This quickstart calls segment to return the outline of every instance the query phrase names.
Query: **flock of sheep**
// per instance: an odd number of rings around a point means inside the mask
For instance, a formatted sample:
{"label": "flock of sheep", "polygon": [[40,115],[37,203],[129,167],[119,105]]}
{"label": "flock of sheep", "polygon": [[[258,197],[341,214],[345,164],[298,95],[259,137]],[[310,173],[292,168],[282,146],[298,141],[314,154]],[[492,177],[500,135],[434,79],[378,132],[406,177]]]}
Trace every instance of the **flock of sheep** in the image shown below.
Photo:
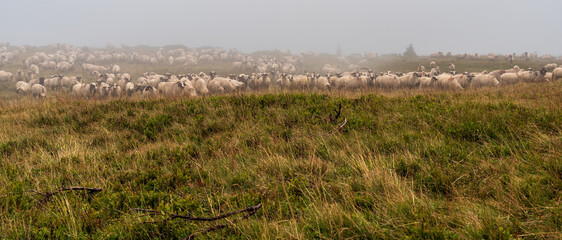
{"label": "flock of sheep", "polygon": [[[276,59],[266,56],[255,58],[243,54],[235,50],[226,51],[219,49],[174,49],[166,51],[162,48],[155,50],[151,55],[121,50],[108,50],[92,51],[61,44],[53,55],[42,52],[36,52],[31,56],[20,59],[22,68],[14,73],[0,70],[0,84],[13,83],[17,94],[45,97],[48,92],[66,92],[76,97],[91,98],[126,97],[137,95],[150,97],[159,95],[169,97],[187,96],[191,97],[257,90],[316,90],[320,91],[341,90],[355,90],[371,88],[388,89],[419,89],[432,88],[448,90],[460,90],[468,88],[514,84],[521,82],[541,82],[554,81],[562,78],[562,68],[553,63],[549,64],[538,70],[521,69],[517,65],[510,69],[503,69],[491,71],[456,73],[454,63],[449,64],[448,71],[442,72],[435,62],[430,62],[428,70],[420,64],[417,70],[408,73],[388,72],[375,72],[351,63],[347,71],[341,71],[339,65],[326,64],[322,69],[323,74],[303,71],[305,74],[296,74],[297,69],[302,69],[304,55],[293,56],[291,55]],[[196,65],[202,62],[213,64],[213,61],[228,61],[232,63],[232,71],[246,73],[220,76],[215,72],[178,74],[146,72],[134,80],[129,73],[122,73],[121,67],[113,63],[123,62],[147,65],[152,64],[164,64],[171,65],[180,64],[185,66]],[[11,63],[28,50],[24,47],[7,52],[6,46],[0,49],[2,67]],[[65,76],[65,73],[81,69],[84,76]],[[49,77],[40,77],[40,71],[57,71]]]}
{"label": "flock of sheep", "polygon": [[302,90],[352,90],[372,88],[391,89],[415,89],[434,88],[448,90],[461,90],[469,88],[515,84],[521,82],[543,82],[554,81],[562,78],[562,68],[554,64],[549,64],[539,70],[523,70],[516,66],[510,69],[456,74],[451,64],[449,72],[441,73],[438,66],[434,67],[428,72],[424,71],[422,66],[416,72],[402,73],[376,73],[370,70],[339,73],[335,75],[310,73],[299,75],[295,75],[284,73],[268,73],[232,74],[226,77],[219,76],[213,71],[208,74],[203,73],[195,74],[159,74],[152,72],[147,72],[133,82],[129,73],[101,73],[95,70],[91,74],[97,79],[92,83],[84,83],[81,76],[64,76],[60,74],[45,78],[26,79],[20,70],[15,76],[11,73],[0,70],[0,81],[11,81],[16,80],[15,89],[18,94],[30,94],[35,97],[45,97],[48,91],[70,92],[74,97],[99,98],[131,96],[136,93],[146,97],[160,96],[173,97],[187,96],[192,97],[245,91],[277,89]]}

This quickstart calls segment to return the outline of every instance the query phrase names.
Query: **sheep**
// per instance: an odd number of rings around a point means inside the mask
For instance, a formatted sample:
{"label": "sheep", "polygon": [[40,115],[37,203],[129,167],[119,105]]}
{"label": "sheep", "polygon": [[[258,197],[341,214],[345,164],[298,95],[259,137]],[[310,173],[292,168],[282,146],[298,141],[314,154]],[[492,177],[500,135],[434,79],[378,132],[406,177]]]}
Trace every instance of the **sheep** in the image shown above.
{"label": "sheep", "polygon": [[436,68],[437,66],[436,62],[434,61],[432,61],[429,63],[431,69],[432,68]]}
{"label": "sheep", "polygon": [[165,96],[172,97],[177,97],[182,95],[183,89],[187,86],[185,82],[179,81],[181,82],[164,82],[160,83],[158,87],[159,93],[161,93]]}
{"label": "sheep", "polygon": [[30,69],[30,71],[34,73],[36,75],[40,74],[39,73],[39,67],[37,65],[33,64],[29,67]]}
{"label": "sheep", "polygon": [[61,88],[69,88],[67,89],[71,90],[71,88],[76,82],[80,82],[79,81],[78,79],[82,79],[79,77],[68,77],[62,76],[62,78],[60,78],[60,84]]}
{"label": "sheep", "polygon": [[51,89],[52,90],[60,89],[61,85],[61,81],[60,81],[62,77],[61,75],[54,75],[50,77],[52,78],[45,79],[44,84],[44,86]]}
{"label": "sheep", "polygon": [[208,89],[213,93],[222,93],[224,92],[224,88],[222,87],[220,82],[217,80],[213,79],[208,82]]}
{"label": "sheep", "polygon": [[465,88],[469,87],[472,80],[474,76],[466,72],[462,74],[454,75],[453,78],[464,88]]}
{"label": "sheep", "polygon": [[463,88],[460,84],[453,76],[454,75],[446,74],[442,74],[438,76],[436,76],[437,80],[435,83],[438,88],[448,90],[463,90]]}
{"label": "sheep", "polygon": [[544,69],[545,69],[549,72],[551,72],[559,66],[555,63],[551,63],[546,65],[545,64]]}
{"label": "sheep", "polygon": [[437,67],[432,68],[430,72],[430,76],[437,76],[441,73],[440,72],[438,65]]}
{"label": "sheep", "polygon": [[22,81],[18,81],[16,84],[16,93],[21,94],[26,94],[30,91],[31,87],[31,85],[26,82]]}
{"label": "sheep", "polygon": [[0,71],[0,82],[12,82],[14,77],[12,73],[3,71]]}
{"label": "sheep", "polygon": [[375,79],[375,87],[385,88],[386,89],[395,89],[399,87],[400,86],[400,82],[397,75],[391,74],[387,74],[380,76]]}
{"label": "sheep", "polygon": [[195,88],[197,92],[198,93],[202,95],[206,95],[209,93],[209,89],[207,87],[207,83],[202,79],[198,77],[195,77],[193,81],[195,82],[192,84]]}
{"label": "sheep", "polygon": [[121,96],[122,90],[122,89],[117,83],[113,83],[113,85],[111,85],[111,87],[109,91],[110,91],[110,96],[113,97],[117,97]]}
{"label": "sheep", "polygon": [[33,72],[29,71],[24,75],[24,81],[28,82],[32,79],[33,79],[34,76],[32,75],[34,75]]}
{"label": "sheep", "polygon": [[547,72],[545,75],[544,79],[546,80],[544,81],[552,81],[552,79],[553,73],[551,72]]}
{"label": "sheep", "polygon": [[151,86],[146,86],[142,87],[139,87],[141,91],[141,95],[146,98],[149,98],[158,96],[158,91],[155,87]]}
{"label": "sheep", "polygon": [[103,98],[109,96],[109,94],[111,86],[108,84],[104,82],[100,82],[97,86],[97,90],[96,95],[97,93],[98,97]]}
{"label": "sheep", "polygon": [[33,84],[35,85],[31,86],[30,90],[34,98],[42,98],[46,97],[46,89],[43,85],[39,84]]}
{"label": "sheep", "polygon": [[495,86],[499,85],[499,82],[494,75],[490,74],[477,74],[472,80],[470,84],[470,87],[473,88],[477,88],[487,86]]}
{"label": "sheep", "polygon": [[556,81],[562,78],[562,67],[557,67],[559,68],[555,68],[552,73],[552,81]]}
{"label": "sheep", "polygon": [[329,90],[331,89],[331,85],[328,78],[326,77],[320,76],[319,74],[317,75],[316,76],[316,80],[315,85],[317,89],[322,90]]}
{"label": "sheep", "polygon": [[423,89],[432,87],[437,80],[437,78],[435,77],[423,77],[419,78],[420,85],[419,86],[420,89]]}
{"label": "sheep", "polygon": [[135,91],[135,87],[134,83],[130,82],[128,82],[126,83],[124,88],[122,88],[125,93],[127,96],[131,96]]}
{"label": "sheep", "polygon": [[280,78],[276,80],[277,85],[281,87],[281,88],[288,89],[291,87],[291,80],[292,76],[291,76],[286,73],[282,73]]}
{"label": "sheep", "polygon": [[455,64],[452,63],[452,61],[449,65],[449,71],[453,72],[454,70],[455,72]]}
{"label": "sheep", "polygon": [[72,92],[75,97],[83,97],[90,98],[94,96],[96,92],[97,88],[97,85],[93,83],[87,84],[77,83],[79,84],[75,84],[72,88]]}
{"label": "sheep", "polygon": [[120,66],[118,65],[113,65],[111,68],[111,72],[115,74],[118,74],[120,71]]}
{"label": "sheep", "polygon": [[511,73],[505,73],[500,76],[500,83],[503,85],[514,84],[519,83],[520,79],[519,78],[518,73],[514,73],[510,72]]}
{"label": "sheep", "polygon": [[18,70],[15,75],[15,80],[16,82],[21,81],[23,81],[25,76],[25,75],[22,70]]}
{"label": "sheep", "polygon": [[412,72],[414,73],[409,73],[398,78],[399,80],[400,87],[408,88],[412,88],[419,87],[420,83],[419,77],[420,79],[421,75],[421,74],[417,72]]}
{"label": "sheep", "polygon": [[423,65],[419,64],[418,65],[418,70],[416,71],[421,72],[425,72],[425,67]]}
{"label": "sheep", "polygon": [[502,69],[500,70],[495,70],[489,73],[491,75],[496,78],[496,80],[500,81],[501,74],[502,76],[505,72],[506,74],[506,71]]}

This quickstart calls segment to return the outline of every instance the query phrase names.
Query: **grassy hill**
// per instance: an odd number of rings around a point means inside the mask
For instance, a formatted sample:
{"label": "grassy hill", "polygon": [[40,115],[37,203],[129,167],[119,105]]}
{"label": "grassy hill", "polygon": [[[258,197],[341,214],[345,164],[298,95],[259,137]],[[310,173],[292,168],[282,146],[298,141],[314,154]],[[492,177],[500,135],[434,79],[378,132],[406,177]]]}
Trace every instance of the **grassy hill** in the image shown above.
{"label": "grassy hill", "polygon": [[[34,101],[30,98],[7,98],[0,101],[0,238],[46,238],[50,239],[73,238],[177,239],[218,224],[227,224],[225,228],[202,234],[203,237],[239,239],[270,238],[294,239],[397,238],[430,239],[505,239],[509,238],[554,239],[562,237],[561,195],[562,187],[562,82],[543,84],[523,84],[491,89],[467,90],[463,92],[414,91],[310,94],[306,93],[276,93],[218,96],[193,99],[143,99],[83,100],[55,94],[42,101]],[[135,208],[153,209],[198,217],[211,217],[259,204],[263,206],[255,215],[245,219],[235,216],[211,222],[197,222],[178,219],[163,221],[164,216],[151,216],[131,210]],[[101,188],[101,192],[69,191],[46,194],[70,186]],[[335,117],[341,103],[341,115]]]}

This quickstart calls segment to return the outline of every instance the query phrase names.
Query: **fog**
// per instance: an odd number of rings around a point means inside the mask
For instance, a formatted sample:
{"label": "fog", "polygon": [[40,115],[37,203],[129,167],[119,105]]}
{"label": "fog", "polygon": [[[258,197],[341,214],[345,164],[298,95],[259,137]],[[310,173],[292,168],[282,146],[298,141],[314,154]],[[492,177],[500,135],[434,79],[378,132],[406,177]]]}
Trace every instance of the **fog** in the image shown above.
{"label": "fog", "polygon": [[536,51],[540,54],[561,55],[562,29],[556,16],[562,7],[562,1],[556,0],[531,1],[513,0],[475,0],[467,1],[433,0],[420,1],[416,0],[369,1],[349,0],[308,0],[262,1],[252,0],[222,1],[217,0],[185,1],[160,0],[156,1],[138,0],[134,1],[114,0],[85,1],[67,0],[46,1],[0,0],[3,10],[0,16],[0,42],[9,42],[13,45],[46,45],[50,43],[61,42],[81,46],[103,47],[108,43],[118,46],[122,44],[159,46],[181,44],[190,47],[212,46],[237,49],[244,52],[279,49],[295,53],[308,51],[334,53],[339,45],[344,54],[371,52],[386,53],[402,53],[408,44],[412,44],[418,54],[426,55],[438,51],[458,53],[516,53]]}

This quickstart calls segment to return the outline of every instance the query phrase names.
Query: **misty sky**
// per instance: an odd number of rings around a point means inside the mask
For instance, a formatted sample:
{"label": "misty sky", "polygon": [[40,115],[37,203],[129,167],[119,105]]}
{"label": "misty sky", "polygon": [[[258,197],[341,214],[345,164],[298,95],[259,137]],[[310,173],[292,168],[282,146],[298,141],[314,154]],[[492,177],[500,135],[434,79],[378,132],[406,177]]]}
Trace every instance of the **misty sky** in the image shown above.
{"label": "misty sky", "polygon": [[344,54],[371,52],[386,53],[402,53],[409,42],[413,44],[418,54],[428,54],[438,51],[458,53],[504,53],[536,51],[540,54],[562,55],[562,26],[560,20],[561,0],[420,0],[366,1],[352,0],[279,0],[275,1],[257,0],[209,0],[183,1],[161,0],[157,1],[129,0],[56,0],[50,1],[0,0],[2,11],[0,15],[0,42],[9,42],[14,45],[30,44],[35,45],[45,45],[56,42],[63,42],[81,46],[105,46],[108,42],[118,46],[122,44],[160,46],[174,44],[182,44],[189,47],[212,46],[238,49],[245,52],[276,49],[290,50],[294,53],[307,51],[335,53],[339,44]]}

